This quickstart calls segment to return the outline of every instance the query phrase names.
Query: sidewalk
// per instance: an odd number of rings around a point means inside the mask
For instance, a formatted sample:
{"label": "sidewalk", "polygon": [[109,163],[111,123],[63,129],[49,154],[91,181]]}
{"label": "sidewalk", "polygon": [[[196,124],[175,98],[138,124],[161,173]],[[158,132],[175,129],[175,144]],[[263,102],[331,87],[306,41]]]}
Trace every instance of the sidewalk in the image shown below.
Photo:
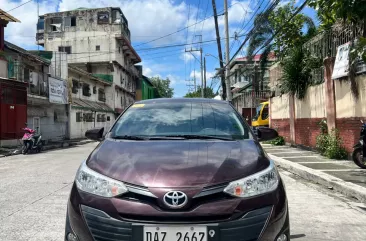
{"label": "sidewalk", "polygon": [[276,163],[280,167],[303,178],[320,184],[330,189],[333,189],[350,197],[356,198],[362,202],[366,202],[366,169],[361,169],[351,161],[347,160],[336,160],[328,159],[315,152],[287,146],[273,146],[269,144],[262,144],[262,146],[268,154]]}
{"label": "sidewalk", "polygon": [[[61,148],[65,148],[73,146],[87,144],[93,142],[95,142],[94,141],[86,139],[77,139],[72,140],[67,140],[52,142],[48,142],[43,148],[44,151]],[[21,154],[20,145],[19,147],[7,148],[0,147],[0,158],[8,156]]]}

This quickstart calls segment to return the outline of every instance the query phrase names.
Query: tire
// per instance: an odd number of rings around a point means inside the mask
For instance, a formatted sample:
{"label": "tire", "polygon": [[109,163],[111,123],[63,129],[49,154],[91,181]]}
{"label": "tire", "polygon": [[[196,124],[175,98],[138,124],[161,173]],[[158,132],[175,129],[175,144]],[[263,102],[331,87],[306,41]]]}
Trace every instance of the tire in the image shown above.
{"label": "tire", "polygon": [[25,146],[23,146],[22,154],[25,155],[29,152],[30,145],[31,144],[27,142]]}
{"label": "tire", "polygon": [[38,153],[42,152],[43,148],[43,144],[41,141],[40,143],[37,150],[38,150]]}
{"label": "tire", "polygon": [[352,158],[355,164],[361,168],[364,169],[366,169],[366,162],[363,162],[363,151],[361,147],[359,147],[354,150],[352,154]]}

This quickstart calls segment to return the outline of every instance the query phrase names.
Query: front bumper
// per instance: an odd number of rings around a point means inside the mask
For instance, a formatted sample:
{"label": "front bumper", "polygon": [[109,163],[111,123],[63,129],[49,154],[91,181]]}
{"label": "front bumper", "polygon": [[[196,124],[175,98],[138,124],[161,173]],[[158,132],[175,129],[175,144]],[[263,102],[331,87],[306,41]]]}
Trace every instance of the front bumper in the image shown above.
{"label": "front bumper", "polygon": [[[102,241],[106,240],[113,241],[143,241],[143,229],[144,225],[152,225],[136,221],[127,221],[115,216],[113,212],[110,214],[111,207],[107,205],[102,207],[92,207],[94,202],[90,200],[91,196],[87,200],[79,195],[79,191],[74,187],[68,205],[65,233],[65,239],[68,233],[73,233],[78,237],[78,241]],[[285,233],[289,239],[289,217],[286,197],[282,199],[280,193],[284,191],[282,184],[279,190],[272,194],[276,201],[274,203],[253,209],[252,208],[239,218],[234,220],[216,222],[200,223],[208,227],[208,231],[213,230],[216,234],[212,237],[208,236],[208,241],[252,241],[256,240],[267,241],[275,241],[279,235]],[[176,224],[168,223],[171,225],[182,225],[186,226],[190,224]],[[251,206],[251,201],[247,200],[247,206]],[[157,223],[161,225],[161,222]]]}

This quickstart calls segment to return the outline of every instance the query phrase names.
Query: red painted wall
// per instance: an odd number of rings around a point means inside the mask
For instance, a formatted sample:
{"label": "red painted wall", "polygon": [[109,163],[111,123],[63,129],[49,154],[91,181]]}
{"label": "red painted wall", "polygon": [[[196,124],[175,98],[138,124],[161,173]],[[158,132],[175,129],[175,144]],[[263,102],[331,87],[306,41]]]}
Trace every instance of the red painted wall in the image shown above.
{"label": "red painted wall", "polygon": [[0,139],[3,140],[20,139],[24,134],[21,128],[23,128],[24,124],[27,120],[27,90],[25,84],[20,82],[8,80],[0,83]]}
{"label": "red painted wall", "polygon": [[343,143],[344,146],[350,154],[353,150],[353,146],[358,142],[360,135],[361,128],[362,126],[360,120],[366,120],[366,117],[354,117],[352,118],[337,118],[336,121],[336,126],[339,131],[340,136],[342,137]]}
{"label": "red painted wall", "polygon": [[273,128],[277,130],[279,135],[284,137],[286,142],[289,143],[290,141],[290,119],[271,119],[270,126],[271,124],[271,128]]}
{"label": "red painted wall", "polygon": [[310,147],[315,147],[316,145],[316,138],[320,133],[320,128],[317,124],[323,119],[321,118],[304,118],[300,119],[295,119],[295,136],[296,144],[305,146]]}

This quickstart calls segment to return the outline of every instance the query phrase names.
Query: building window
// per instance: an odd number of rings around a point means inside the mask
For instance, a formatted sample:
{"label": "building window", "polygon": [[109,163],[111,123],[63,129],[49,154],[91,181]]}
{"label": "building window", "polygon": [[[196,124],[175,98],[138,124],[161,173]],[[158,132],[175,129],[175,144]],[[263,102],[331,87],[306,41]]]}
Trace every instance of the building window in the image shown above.
{"label": "building window", "polygon": [[84,113],[83,116],[83,120],[87,122],[93,122],[94,121],[94,117],[93,113]]}
{"label": "building window", "polygon": [[23,71],[24,74],[23,79],[24,81],[29,83],[30,81],[30,70],[28,68],[24,68]]}
{"label": "building window", "polygon": [[124,79],[122,73],[120,75],[120,82],[122,86],[124,82]]}
{"label": "building window", "polygon": [[121,53],[121,47],[118,48],[119,53]]}
{"label": "building window", "polygon": [[79,83],[78,81],[73,79],[72,82],[72,93],[77,94],[78,93]]}
{"label": "building window", "polygon": [[82,113],[81,112],[77,112],[76,115],[76,122],[82,122],[83,118],[82,117]]}
{"label": "building window", "polygon": [[50,28],[51,26],[51,31],[56,32],[60,32],[61,30],[62,18],[52,18],[51,21]]}
{"label": "building window", "polygon": [[58,52],[66,52],[67,54],[71,54],[71,46],[59,46],[58,50],[60,51]]}
{"label": "building window", "polygon": [[113,10],[112,13],[112,22],[115,23],[121,23],[121,13],[117,10]]}
{"label": "building window", "polygon": [[71,19],[71,24],[72,28],[74,26],[76,26],[76,16],[72,16]]}
{"label": "building window", "polygon": [[96,94],[97,93],[96,88],[96,86],[94,86],[93,89],[93,94]]}
{"label": "building window", "polygon": [[110,121],[110,116],[107,116],[107,121]]}
{"label": "building window", "polygon": [[100,45],[96,45],[96,51],[100,51]]}
{"label": "building window", "polygon": [[108,24],[109,22],[109,12],[99,12],[98,14],[98,18],[97,23],[100,24]]}
{"label": "building window", "polygon": [[91,95],[90,91],[90,87],[89,84],[84,83],[82,89],[83,95],[86,96],[90,97]]}
{"label": "building window", "polygon": [[75,27],[76,25],[76,17],[74,16],[70,16],[72,17],[65,17],[64,23],[65,27]]}
{"label": "building window", "polygon": [[106,98],[105,93],[103,89],[99,89],[98,92],[98,100],[104,102],[106,101]]}

